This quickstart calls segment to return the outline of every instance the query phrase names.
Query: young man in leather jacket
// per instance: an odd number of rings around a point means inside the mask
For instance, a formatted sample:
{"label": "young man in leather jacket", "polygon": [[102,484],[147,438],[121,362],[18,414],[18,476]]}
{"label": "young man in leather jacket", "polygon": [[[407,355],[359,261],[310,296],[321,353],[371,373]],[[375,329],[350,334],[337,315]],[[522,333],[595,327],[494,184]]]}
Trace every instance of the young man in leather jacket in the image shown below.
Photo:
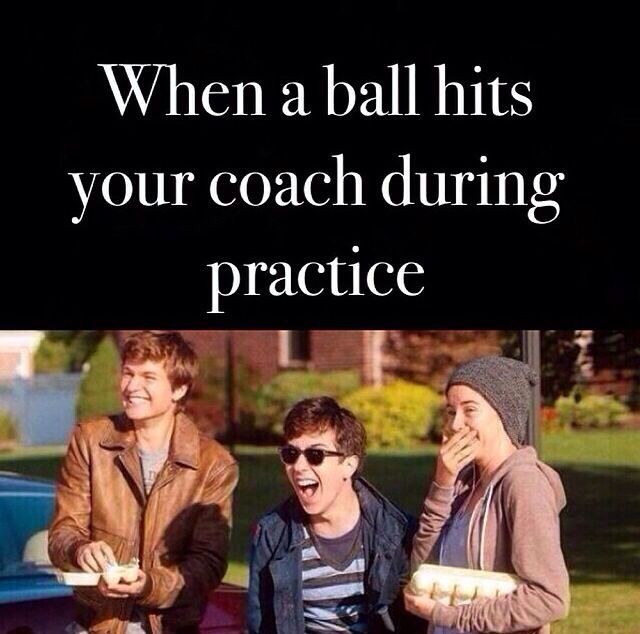
{"label": "young man in leather jacket", "polygon": [[196,632],[211,590],[219,584],[226,570],[230,531],[232,495],[238,479],[237,463],[220,444],[203,436],[183,411],[197,374],[197,357],[179,333],[146,331],[131,335],[123,344],[120,389],[124,413],[114,416],[102,416],[76,424],[59,475],[54,516],[49,533],[49,554],[54,565],[66,571],[104,572],[113,564],[128,564],[135,558],[140,562],[136,580],[128,583],[111,579],[109,586],[102,577],[97,587],[76,587],[75,592],[77,614],[74,632],[109,632],[113,634]]}

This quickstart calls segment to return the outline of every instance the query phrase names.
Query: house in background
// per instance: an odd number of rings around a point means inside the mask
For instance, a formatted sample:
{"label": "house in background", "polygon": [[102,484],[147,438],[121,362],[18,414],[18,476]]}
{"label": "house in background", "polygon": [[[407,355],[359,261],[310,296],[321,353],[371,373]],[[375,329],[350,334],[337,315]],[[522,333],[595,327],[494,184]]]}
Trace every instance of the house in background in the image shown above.
{"label": "house in background", "polygon": [[[474,330],[464,331],[392,330],[183,330],[182,335],[192,343],[200,357],[212,356],[224,360],[230,345],[236,360],[240,360],[255,371],[261,381],[267,381],[279,372],[294,369],[322,371],[329,370],[355,369],[359,371],[362,383],[377,385],[391,378],[403,378],[431,384],[437,389],[442,388],[446,377],[455,364],[476,355],[500,353],[499,331]],[[116,338],[120,344],[132,331],[115,331]]]}
{"label": "house in background", "polygon": [[578,359],[578,365],[580,369],[580,381],[591,394],[614,395],[638,406],[640,397],[640,332],[636,330],[618,331],[605,331],[583,330],[578,332],[577,341],[581,349],[581,353]]}
{"label": "house in background", "polygon": [[28,378],[34,374],[34,355],[44,335],[43,331],[8,330],[0,331],[0,380],[10,380],[16,377]]}
{"label": "house in background", "polygon": [[[181,330],[181,334],[193,344],[200,357],[212,356],[223,359],[227,353],[227,346],[231,343],[234,356],[252,368],[262,381],[267,381],[280,371],[290,369],[324,370],[359,369],[363,382],[372,383],[380,380],[379,337],[378,331],[364,330]],[[120,344],[132,331],[117,331],[116,338]]]}
{"label": "house in background", "polygon": [[24,445],[62,444],[67,442],[70,431],[75,419],[75,404],[77,388],[81,378],[80,374],[61,373],[51,374],[34,374],[34,356],[44,335],[43,331],[0,331],[0,410],[8,411],[16,422],[19,441]]}

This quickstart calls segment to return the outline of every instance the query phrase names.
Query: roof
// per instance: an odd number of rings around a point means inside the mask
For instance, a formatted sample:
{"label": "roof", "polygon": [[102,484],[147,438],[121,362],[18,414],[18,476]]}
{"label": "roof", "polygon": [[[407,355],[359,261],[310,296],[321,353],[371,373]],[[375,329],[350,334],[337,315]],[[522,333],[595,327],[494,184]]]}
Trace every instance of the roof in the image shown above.
{"label": "roof", "polygon": [[50,480],[17,474],[12,472],[0,471],[0,495],[6,494],[31,495],[38,497],[44,495],[49,496],[55,494],[55,484]]}

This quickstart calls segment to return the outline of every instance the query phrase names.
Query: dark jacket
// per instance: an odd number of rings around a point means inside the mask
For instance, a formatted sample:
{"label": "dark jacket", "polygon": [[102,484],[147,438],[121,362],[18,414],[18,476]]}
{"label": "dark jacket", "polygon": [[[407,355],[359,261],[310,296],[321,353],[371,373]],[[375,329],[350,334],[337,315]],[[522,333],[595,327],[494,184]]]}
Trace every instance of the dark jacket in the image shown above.
{"label": "dark jacket", "polygon": [[[109,544],[120,564],[138,556],[149,581],[145,590],[135,601],[147,611],[154,634],[174,626],[196,625],[202,616],[209,593],[221,580],[226,570],[230,528],[232,494],[238,479],[236,462],[220,444],[201,435],[195,425],[184,414],[178,414],[166,462],[149,495],[145,496],[139,459],[136,452],[135,435],[131,422],[124,416],[96,418],[76,425],[61,470],[57,488],[55,512],[49,533],[49,554],[54,565],[64,570],[76,569],[76,551],[85,543],[101,540]],[[77,620],[92,632],[123,633],[134,606],[134,600],[107,599],[95,588],[78,587],[75,592],[78,603]]]}
{"label": "dark jacket", "polygon": [[[250,633],[299,634],[304,631],[304,622],[302,592],[302,544],[304,540],[303,526],[305,514],[294,495],[259,521],[255,533],[252,546],[248,606],[248,623]],[[415,522],[378,492],[366,481],[360,478],[353,483],[360,502],[366,567],[365,572],[365,598],[369,616],[369,633],[394,631],[403,633],[424,630],[424,620],[416,620],[404,611],[401,589],[409,579],[409,557]]]}

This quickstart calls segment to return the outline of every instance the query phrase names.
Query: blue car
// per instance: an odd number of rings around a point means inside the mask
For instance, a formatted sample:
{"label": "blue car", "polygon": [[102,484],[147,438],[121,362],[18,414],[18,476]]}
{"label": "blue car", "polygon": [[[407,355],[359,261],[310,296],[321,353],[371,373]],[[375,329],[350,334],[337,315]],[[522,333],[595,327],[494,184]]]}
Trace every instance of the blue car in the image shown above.
{"label": "blue car", "polygon": [[[71,588],[59,583],[47,555],[47,528],[53,513],[56,486],[51,481],[0,471],[0,634],[64,634],[66,628],[74,619],[74,608]],[[222,583],[211,595],[207,609],[200,627],[200,631],[218,634],[239,634],[246,631],[245,620],[246,589]]]}
{"label": "blue car", "polygon": [[72,588],[59,584],[46,554],[46,531],[53,512],[55,491],[53,482],[4,472],[0,473],[0,630],[4,633],[23,626],[25,632],[63,632],[66,625],[73,620]]}

